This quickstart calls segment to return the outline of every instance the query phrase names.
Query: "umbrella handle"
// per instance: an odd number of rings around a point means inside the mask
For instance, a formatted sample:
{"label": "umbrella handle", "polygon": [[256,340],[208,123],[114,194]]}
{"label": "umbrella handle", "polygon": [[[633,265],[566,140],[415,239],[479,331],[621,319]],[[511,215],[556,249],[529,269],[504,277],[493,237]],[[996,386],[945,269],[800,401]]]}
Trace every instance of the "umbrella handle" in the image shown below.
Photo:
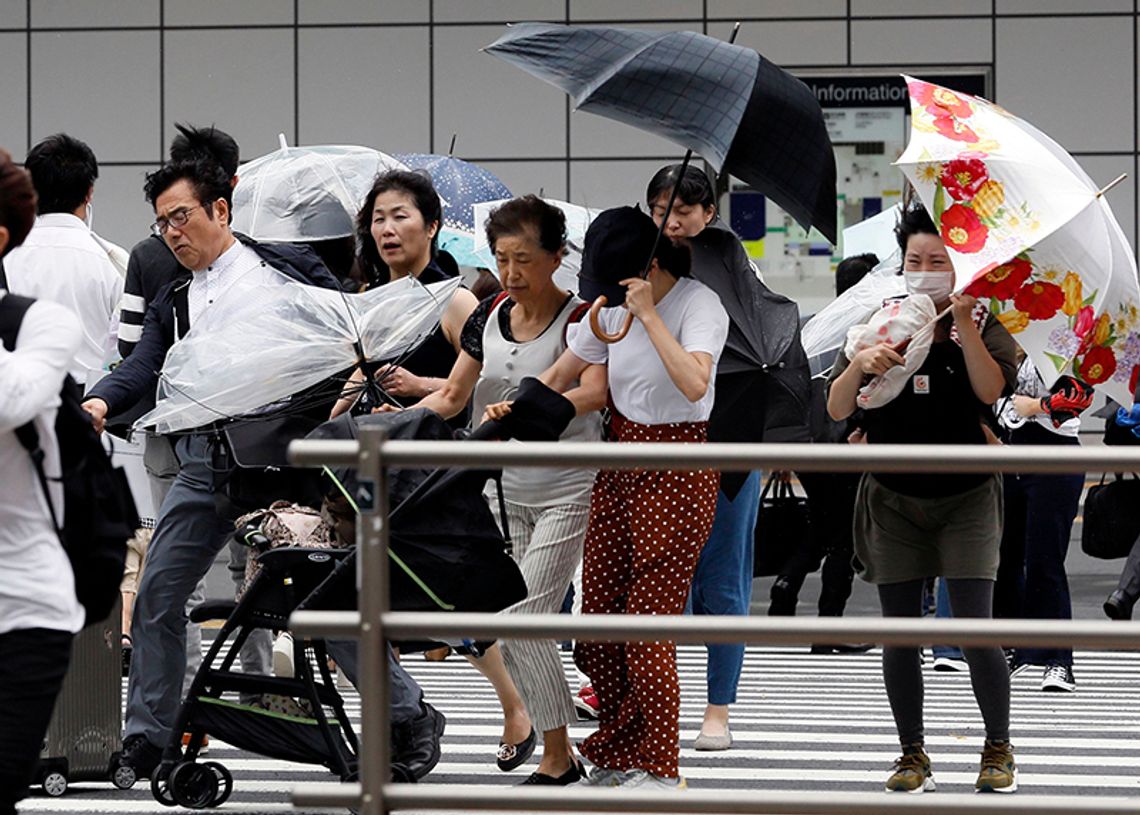
{"label": "umbrella handle", "polygon": [[616,343],[626,336],[632,326],[633,314],[627,314],[625,322],[621,329],[616,334],[608,334],[601,327],[599,318],[600,312],[607,302],[607,298],[603,295],[597,298],[591,306],[589,310],[590,327],[595,336],[600,340],[608,344]]}

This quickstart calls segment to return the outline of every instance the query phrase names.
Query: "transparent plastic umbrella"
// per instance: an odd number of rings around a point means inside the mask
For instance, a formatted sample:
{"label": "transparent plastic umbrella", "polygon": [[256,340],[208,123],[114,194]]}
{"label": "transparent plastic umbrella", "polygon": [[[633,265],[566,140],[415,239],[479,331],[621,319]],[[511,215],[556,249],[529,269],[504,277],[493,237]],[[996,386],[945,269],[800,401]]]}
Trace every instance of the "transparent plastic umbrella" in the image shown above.
{"label": "transparent plastic umbrella", "polygon": [[234,230],[263,241],[313,242],[355,235],[355,218],[366,195],[377,175],[390,169],[407,169],[404,164],[384,153],[368,147],[341,145],[290,147],[282,134],[280,149],[241,165],[238,169],[239,181],[233,192]]}
{"label": "transparent plastic umbrella", "polygon": [[[456,278],[425,286],[410,276],[359,294],[351,294],[299,284],[281,274],[279,283],[241,294],[242,302],[224,305],[234,316],[224,327],[196,336],[192,331],[169,350],[159,382],[156,407],[134,423],[135,430],[152,427],[160,433],[173,433],[199,427],[220,420],[250,415],[366,361],[394,360],[414,348],[433,331],[460,281]],[[226,303],[224,294],[217,304]]]}
{"label": "transparent plastic umbrella", "polygon": [[815,314],[803,326],[801,338],[805,352],[808,356],[813,376],[829,371],[838,349],[844,346],[849,328],[865,323],[880,308],[885,300],[906,295],[904,279],[897,273],[901,266],[901,258],[893,232],[901,208],[897,205],[843,230],[844,255],[848,256],[871,252],[880,258],[879,264],[861,280]]}

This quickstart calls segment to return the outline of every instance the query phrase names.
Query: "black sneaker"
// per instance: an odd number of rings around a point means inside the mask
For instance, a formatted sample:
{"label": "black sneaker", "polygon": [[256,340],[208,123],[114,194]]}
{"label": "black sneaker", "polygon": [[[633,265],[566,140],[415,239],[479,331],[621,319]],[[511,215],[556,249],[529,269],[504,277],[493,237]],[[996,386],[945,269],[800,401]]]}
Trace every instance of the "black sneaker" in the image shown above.
{"label": "black sneaker", "polygon": [[138,778],[149,778],[162,761],[163,750],[155,746],[143,735],[133,735],[124,739],[122,751],[117,755],[116,765],[130,767]]}
{"label": "black sneaker", "polygon": [[1076,689],[1075,680],[1071,666],[1052,664],[1045,667],[1040,689],[1043,691],[1050,692],[1073,693]]}

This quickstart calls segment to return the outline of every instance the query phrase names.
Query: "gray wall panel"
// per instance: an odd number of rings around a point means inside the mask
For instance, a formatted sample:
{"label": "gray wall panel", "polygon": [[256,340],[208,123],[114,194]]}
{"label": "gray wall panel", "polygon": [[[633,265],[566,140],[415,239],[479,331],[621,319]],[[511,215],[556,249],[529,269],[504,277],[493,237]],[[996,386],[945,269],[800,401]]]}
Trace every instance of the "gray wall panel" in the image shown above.
{"label": "gray wall panel", "polygon": [[166,34],[165,55],[166,122],[168,141],[173,122],[187,122],[198,125],[215,124],[233,135],[240,145],[243,159],[249,159],[277,148],[279,133],[284,133],[291,144],[294,139],[293,30],[288,29],[170,31]]}
{"label": "gray wall panel", "polygon": [[18,32],[12,33],[0,32],[0,76],[7,78],[0,85],[0,109],[5,112],[0,118],[0,146],[11,152],[16,160],[21,160],[27,151],[27,102],[26,35]]}
{"label": "gray wall panel", "polygon": [[1133,29],[1131,18],[1102,17],[1081,19],[1061,18],[1004,19],[997,22],[996,99],[1011,111],[1027,119],[1071,151],[1131,151],[1135,148],[1133,130],[1135,119]]}
{"label": "gray wall panel", "polygon": [[387,152],[412,152],[424,150],[429,138],[429,64],[427,27],[401,27],[397,28],[318,28],[301,30],[299,37],[299,70],[304,79],[299,88],[300,144],[343,143],[370,145]]}
{"label": "gray wall panel", "polygon": [[68,31],[64,32],[37,32],[32,35],[32,87],[34,96],[31,113],[33,142],[58,131],[65,131],[87,142],[101,161],[156,161],[159,157],[159,115],[160,93],[158,75],[159,35],[157,31]]}

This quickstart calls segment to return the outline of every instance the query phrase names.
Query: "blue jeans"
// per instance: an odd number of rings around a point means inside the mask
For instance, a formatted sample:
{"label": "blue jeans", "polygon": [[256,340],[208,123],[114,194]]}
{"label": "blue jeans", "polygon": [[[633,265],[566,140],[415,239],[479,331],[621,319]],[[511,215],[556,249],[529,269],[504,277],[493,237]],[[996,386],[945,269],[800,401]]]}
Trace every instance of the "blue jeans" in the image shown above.
{"label": "blue jeans", "polygon": [[[1084,482],[1084,475],[1014,474],[1005,476],[1005,524],[1001,546],[1001,557],[995,592],[995,616],[1001,618],[1048,619],[1070,619],[1072,615],[1070,595],[1065,566],[1072,528]],[[1072,648],[1017,648],[1013,659],[1016,664],[1045,665],[1056,664],[1072,667]]]}
{"label": "blue jeans", "polygon": [[[936,618],[943,619],[948,619],[952,617],[951,607],[945,578],[939,577],[937,581],[936,604]],[[960,660],[964,658],[961,648],[957,646],[933,645],[932,650],[934,659],[944,658]]]}
{"label": "blue jeans", "polygon": [[[690,609],[692,614],[748,616],[750,609],[753,574],[754,537],[761,485],[761,475],[758,470],[750,474],[735,499],[729,500],[723,491],[718,491],[716,513],[709,539],[702,551],[694,576],[690,598]],[[727,705],[735,702],[745,651],[745,644],[708,644],[707,675],[708,704]]]}

